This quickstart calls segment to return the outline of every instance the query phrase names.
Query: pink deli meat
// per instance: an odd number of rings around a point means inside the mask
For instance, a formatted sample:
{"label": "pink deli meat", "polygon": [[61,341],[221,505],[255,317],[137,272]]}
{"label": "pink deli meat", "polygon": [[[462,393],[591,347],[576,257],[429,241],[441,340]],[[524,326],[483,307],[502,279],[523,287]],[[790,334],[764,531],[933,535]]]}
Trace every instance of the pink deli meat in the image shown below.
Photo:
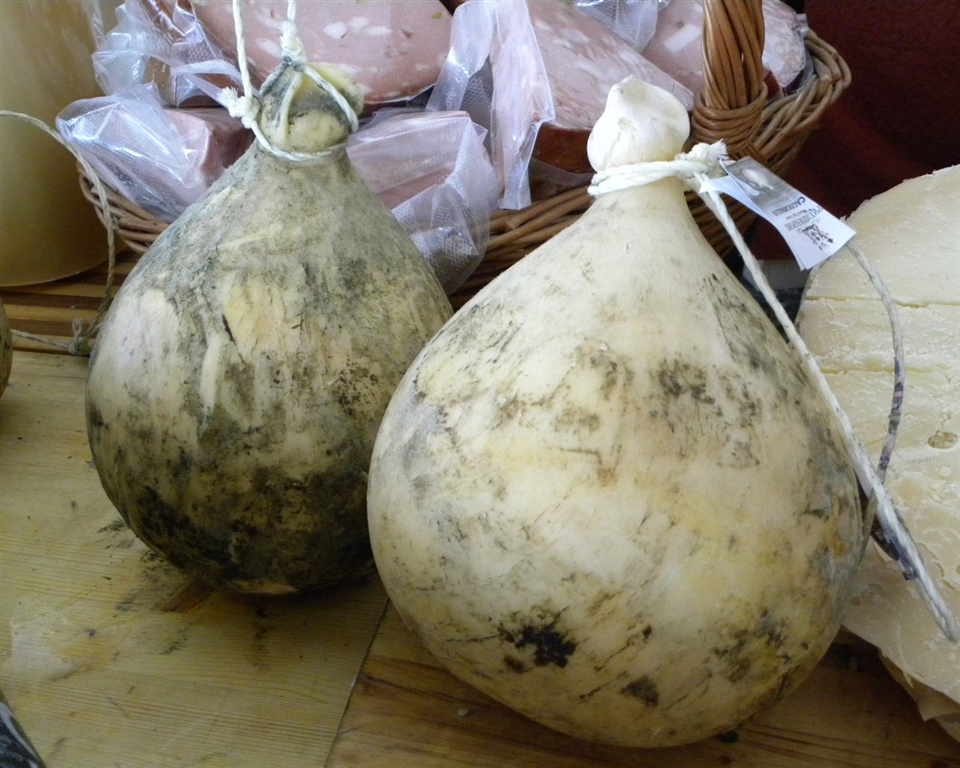
{"label": "pink deli meat", "polygon": [[541,127],[533,157],[550,165],[572,173],[588,173],[592,170],[586,155],[586,142],[590,131],[603,111],[609,89],[629,75],[635,75],[672,93],[690,111],[693,105],[693,95],[689,90],[661,70],[607,28],[561,0],[530,0],[528,7],[553,95],[556,118]]}
{"label": "pink deli meat", "polygon": [[[586,143],[591,129],[603,111],[608,93],[612,86],[633,74],[670,92],[677,97],[688,111],[692,110],[693,94],[685,87],[648,60],[616,34],[565,0],[527,0],[527,7],[553,97],[555,118],[540,126],[533,152],[534,159],[553,168],[572,174],[593,173],[586,152]],[[446,0],[453,11],[466,3],[479,0]]]}
{"label": "pink deli meat", "polygon": [[[310,61],[336,64],[355,78],[363,88],[367,109],[414,97],[434,84],[448,50],[452,20],[440,0],[314,0],[299,3],[297,13],[298,33]],[[287,0],[243,0],[247,56],[254,78],[262,82],[273,70],[281,58],[280,39],[281,25],[286,18]],[[194,12],[210,38],[226,53],[235,58],[237,49],[231,0],[194,0]]]}

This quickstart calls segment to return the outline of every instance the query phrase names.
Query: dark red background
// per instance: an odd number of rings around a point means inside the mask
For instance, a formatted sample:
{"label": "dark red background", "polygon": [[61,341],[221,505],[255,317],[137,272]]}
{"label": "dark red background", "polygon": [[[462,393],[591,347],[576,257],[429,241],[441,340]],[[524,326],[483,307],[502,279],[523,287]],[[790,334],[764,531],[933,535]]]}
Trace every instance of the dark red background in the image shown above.
{"label": "dark red background", "polygon": [[[804,7],[811,28],[824,40],[835,46],[852,70],[852,84],[825,116],[787,174],[788,181],[833,213],[846,216],[864,201],[910,178],[960,163],[960,0],[806,0]],[[770,257],[762,246],[778,248],[764,226],[756,255]]]}

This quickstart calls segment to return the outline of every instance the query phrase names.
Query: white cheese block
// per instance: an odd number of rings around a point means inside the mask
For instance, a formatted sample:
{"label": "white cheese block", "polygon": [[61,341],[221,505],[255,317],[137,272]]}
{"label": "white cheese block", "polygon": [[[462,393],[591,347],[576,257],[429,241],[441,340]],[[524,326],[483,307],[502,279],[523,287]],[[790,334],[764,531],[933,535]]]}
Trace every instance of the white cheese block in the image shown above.
{"label": "white cheese block", "polygon": [[[850,218],[849,222],[858,232],[856,241],[882,275],[885,283],[899,302],[907,306],[960,305],[960,172],[954,167],[929,175],[910,180],[866,202]],[[830,261],[811,275],[806,291],[806,298],[861,298],[876,302],[877,296],[867,277],[850,254],[844,253]]]}
{"label": "white cheese block", "polygon": [[[848,220],[858,234],[856,241],[892,292],[902,324],[906,361],[906,396],[898,440],[886,482],[950,608],[960,616],[960,165],[908,181],[862,205]],[[850,252],[843,251],[811,274],[797,322],[800,332],[818,359],[836,395],[875,462],[886,432],[892,389],[893,350],[889,325],[877,294]],[[863,561],[854,598],[844,622],[847,628],[877,646],[916,700],[924,717],[936,717],[950,733],[960,739],[960,649],[941,636],[916,588],[877,547],[871,547]]]}
{"label": "white cheese block", "polygon": [[[819,331],[805,340],[824,371],[872,370],[893,372],[892,337],[888,316],[875,292],[873,300],[807,299],[803,309],[803,321],[809,327],[816,327]],[[960,349],[960,307],[934,304],[921,307],[905,306],[898,301],[898,313],[904,338],[910,340],[908,370],[931,371],[952,367],[955,377],[960,375],[960,359],[949,361],[945,356],[948,349]],[[954,269],[960,269],[959,260]]]}
{"label": "white cheese block", "polygon": [[[926,458],[933,458],[953,443],[960,431],[960,407],[951,407],[950,398],[956,397],[957,381],[945,375],[942,371],[930,372],[909,371],[907,403],[898,431],[898,458],[904,458],[908,455]],[[847,370],[842,373],[825,373],[831,388],[843,404],[889,402],[892,394],[892,374],[883,371]],[[851,408],[848,412],[858,436],[875,463],[878,458],[887,429],[887,420],[879,408],[870,411]],[[803,323],[809,329],[807,317]]]}

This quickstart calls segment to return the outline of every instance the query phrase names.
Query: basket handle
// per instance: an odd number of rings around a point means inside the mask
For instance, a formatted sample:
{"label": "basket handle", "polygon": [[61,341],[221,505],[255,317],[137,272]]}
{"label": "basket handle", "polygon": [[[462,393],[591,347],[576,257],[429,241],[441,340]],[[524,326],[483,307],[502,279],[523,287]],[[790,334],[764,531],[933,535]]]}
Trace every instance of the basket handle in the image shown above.
{"label": "basket handle", "polygon": [[752,142],[759,129],[767,96],[762,59],[764,40],[764,23],[761,0],[704,0],[703,33],[703,58],[704,86],[695,98],[692,119],[693,138],[697,142],[711,143],[723,139],[730,155],[736,159],[752,155],[763,163],[763,158]]}

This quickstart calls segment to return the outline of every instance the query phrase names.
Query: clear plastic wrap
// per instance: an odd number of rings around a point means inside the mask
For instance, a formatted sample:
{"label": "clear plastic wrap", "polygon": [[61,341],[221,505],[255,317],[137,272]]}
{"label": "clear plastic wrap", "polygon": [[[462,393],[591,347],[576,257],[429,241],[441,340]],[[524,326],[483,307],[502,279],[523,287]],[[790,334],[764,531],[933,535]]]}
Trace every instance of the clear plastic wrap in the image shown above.
{"label": "clear plastic wrap", "polygon": [[532,201],[528,173],[533,158],[571,178],[591,172],[586,151],[587,136],[603,110],[609,88],[627,76],[636,75],[673,93],[689,111],[692,107],[693,95],[606,27],[563,0],[537,0],[533,2],[498,2],[494,0],[470,0],[456,9],[450,52],[427,109],[467,110],[475,121],[489,129],[488,145],[503,188],[500,206],[507,209],[525,208]]}
{"label": "clear plastic wrap", "polygon": [[351,136],[348,146],[350,160],[367,185],[392,211],[434,270],[445,290],[450,293],[466,279],[482,258],[489,234],[489,216],[497,207],[498,180],[483,145],[485,130],[475,125],[466,112],[409,112],[386,110],[361,131]]}
{"label": "clear plastic wrap", "polygon": [[488,130],[490,152],[502,191],[501,206],[505,208],[523,208],[531,203],[527,171],[540,124],[555,117],[549,81],[525,2],[499,2],[492,0],[472,0],[457,9],[454,18],[450,50],[426,109],[441,111],[466,110],[475,122]]}
{"label": "clear plastic wrap", "polygon": [[638,51],[642,51],[652,38],[656,29],[659,9],[664,4],[664,0],[574,0],[574,5],[623,39]]}
{"label": "clear plastic wrap", "polygon": [[783,91],[790,91],[799,81],[810,63],[804,43],[804,39],[808,30],[805,15],[799,15],[789,6],[779,0],[763,0],[763,12],[766,34],[762,61]]}
{"label": "clear plastic wrap", "polygon": [[[350,139],[348,153],[359,174],[394,214],[431,265],[446,290],[453,291],[463,282],[483,256],[489,234],[489,216],[497,207],[498,180],[483,145],[485,131],[474,124],[466,113],[386,111]],[[204,194],[209,187],[242,153],[251,142],[251,133],[221,108],[176,109],[166,106],[152,82],[110,96],[74,102],[57,117],[59,133],[84,155],[104,181],[121,195],[168,223]]]}
{"label": "clear plastic wrap", "polygon": [[86,158],[105,182],[125,197],[164,221],[171,222],[189,205],[197,200],[231,163],[238,158],[250,143],[251,134],[221,108],[175,109],[166,106],[155,84],[147,83],[110,96],[76,101],[61,112],[56,124],[62,136]]}
{"label": "clear plastic wrap", "polygon": [[[172,106],[213,105],[212,94],[222,87],[237,85],[240,79],[237,69],[209,39],[188,5],[180,0],[126,0],[116,11],[118,24],[104,36],[93,56],[94,69],[99,83],[105,94],[112,95],[146,83],[155,83],[164,102]],[[201,82],[204,75],[213,80],[212,85]]]}

